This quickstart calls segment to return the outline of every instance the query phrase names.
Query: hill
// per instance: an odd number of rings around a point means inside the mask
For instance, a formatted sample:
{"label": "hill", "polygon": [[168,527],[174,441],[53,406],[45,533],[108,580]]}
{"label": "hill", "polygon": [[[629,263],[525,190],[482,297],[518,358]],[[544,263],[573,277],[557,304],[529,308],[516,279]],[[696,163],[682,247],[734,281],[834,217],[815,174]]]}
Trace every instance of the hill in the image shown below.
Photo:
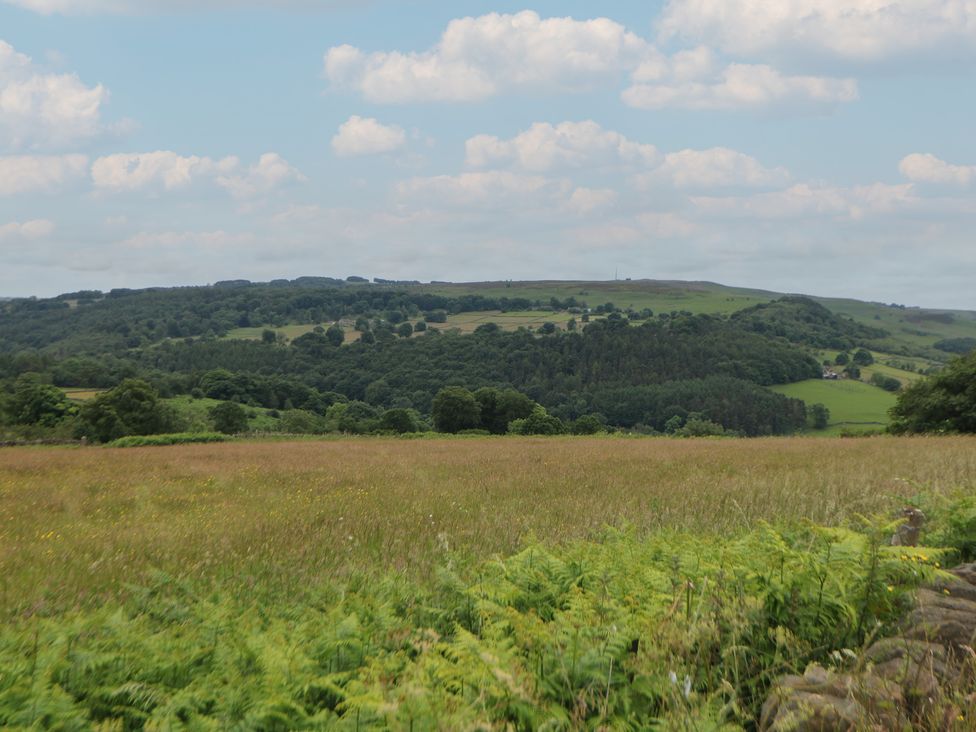
{"label": "hill", "polygon": [[[431,423],[434,396],[443,388],[517,390],[557,420],[544,429],[566,429],[585,416],[591,430],[601,425],[645,432],[671,432],[693,423],[694,429],[755,435],[789,433],[805,426],[804,405],[792,395],[827,404],[837,420],[847,410],[861,410],[859,392],[875,410],[861,421],[884,425],[891,395],[872,385],[812,386],[796,392],[771,393],[766,387],[815,379],[845,351],[872,349],[876,363],[864,363],[863,379],[883,375],[894,390],[941,365],[976,332],[976,314],[794,296],[704,283],[659,281],[573,282],[421,283],[307,277],[263,283],[230,280],[213,286],[76,292],[45,299],[19,299],[0,304],[0,403],[10,424],[66,424],[77,410],[39,385],[86,390],[109,390],[130,377],[147,381],[165,398],[192,396],[234,401],[271,411],[304,410],[309,416],[283,421],[312,430],[370,431]],[[205,427],[206,417],[187,414],[182,421],[193,428]],[[262,429],[275,429],[276,422],[261,418]],[[507,425],[486,417],[494,432]],[[464,423],[477,428],[482,422],[475,415]],[[827,388],[827,399],[812,393]]]}

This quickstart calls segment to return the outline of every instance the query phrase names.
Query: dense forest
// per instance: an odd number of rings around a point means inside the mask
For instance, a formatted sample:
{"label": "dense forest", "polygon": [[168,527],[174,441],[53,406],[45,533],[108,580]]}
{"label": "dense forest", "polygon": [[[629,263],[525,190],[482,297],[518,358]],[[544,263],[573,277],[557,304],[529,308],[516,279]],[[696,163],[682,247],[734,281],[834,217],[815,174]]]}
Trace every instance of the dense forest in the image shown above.
{"label": "dense forest", "polygon": [[[840,317],[810,299],[789,296],[726,316],[624,311],[608,303],[592,306],[575,298],[540,300],[463,295],[448,297],[394,284],[372,285],[323,277],[263,284],[233,281],[209,287],[75,292],[44,300],[22,299],[0,303],[0,393],[7,430],[57,433],[103,440],[127,434],[181,429],[180,415],[159,413],[154,421],[126,417],[127,412],[166,410],[166,400],[181,395],[267,411],[286,431],[413,431],[421,429],[549,432],[623,429],[643,432],[758,435],[791,433],[807,425],[809,406],[763,388],[821,376],[821,366],[810,354],[814,347],[849,349],[886,333]],[[467,335],[437,329],[447,314],[534,309],[565,314],[566,330],[551,326],[507,331],[488,321]],[[66,400],[63,388],[112,390],[81,406]],[[266,327],[260,341],[224,337],[233,327]],[[240,430],[248,423],[230,407],[212,420]],[[290,342],[274,331],[287,324],[316,325]],[[506,395],[512,405],[503,420],[490,404]],[[360,333],[359,341],[347,344],[339,319]],[[446,388],[455,388],[455,401],[436,399]],[[444,409],[466,415],[461,419],[446,418]]]}

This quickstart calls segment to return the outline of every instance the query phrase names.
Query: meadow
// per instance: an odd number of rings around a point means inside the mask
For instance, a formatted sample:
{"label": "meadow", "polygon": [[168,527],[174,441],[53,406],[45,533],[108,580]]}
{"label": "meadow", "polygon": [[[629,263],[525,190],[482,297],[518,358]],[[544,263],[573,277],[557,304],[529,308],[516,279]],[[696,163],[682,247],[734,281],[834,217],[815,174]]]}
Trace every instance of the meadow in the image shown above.
{"label": "meadow", "polygon": [[758,522],[810,521],[835,526],[856,515],[890,511],[911,495],[970,486],[976,473],[976,441],[970,438],[926,438],[701,440],[568,438],[353,439],[247,442],[150,448],[13,448],[0,451],[0,567],[4,581],[1,610],[10,614],[32,606],[62,608],[120,593],[156,570],[211,581],[266,577],[275,585],[295,587],[361,571],[401,571],[423,579],[449,550],[454,557],[473,560],[514,553],[529,539],[551,544],[589,537],[605,526],[631,526],[642,532],[665,529],[727,536],[754,528]]}
{"label": "meadow", "polygon": [[775,677],[813,662],[843,663],[831,652],[858,648],[896,623],[917,583],[950,558],[939,551],[883,547],[892,514],[909,501],[922,500],[933,519],[936,543],[947,544],[945,502],[963,501],[972,515],[976,453],[974,438],[912,438],[701,440],[630,438],[479,438],[421,439],[374,438],[223,443],[142,448],[13,448],[0,451],[0,726],[6,729],[674,729],[729,730],[748,728]]}
{"label": "meadow", "polygon": [[883,430],[890,421],[888,411],[897,401],[896,395],[873,385],[860,381],[844,379],[837,380],[812,379],[791,384],[771,386],[771,390],[787,396],[804,400],[808,405],[821,403],[831,411],[827,430],[820,430],[815,434],[838,435],[843,429],[851,432]]}

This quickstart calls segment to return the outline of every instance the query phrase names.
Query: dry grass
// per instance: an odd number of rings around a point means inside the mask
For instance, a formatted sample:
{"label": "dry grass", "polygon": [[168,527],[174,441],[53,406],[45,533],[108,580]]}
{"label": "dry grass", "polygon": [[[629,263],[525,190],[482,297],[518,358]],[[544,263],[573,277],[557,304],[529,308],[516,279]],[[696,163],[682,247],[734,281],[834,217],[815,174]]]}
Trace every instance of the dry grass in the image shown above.
{"label": "dry grass", "polygon": [[642,530],[665,527],[707,532],[735,532],[760,520],[810,519],[821,523],[838,523],[855,514],[887,510],[915,492],[973,487],[976,470],[976,440],[970,438],[697,440],[582,438],[497,439],[422,440],[364,439],[335,441],[259,442],[131,449],[13,448],[0,453],[0,610],[8,612],[31,606],[56,608],[98,600],[122,591],[125,583],[142,581],[150,569],[161,569],[175,575],[276,589],[329,580],[346,572],[396,569],[422,576],[444,559],[447,546],[461,557],[511,552],[528,536],[554,542],[580,537],[607,524],[629,523]]}

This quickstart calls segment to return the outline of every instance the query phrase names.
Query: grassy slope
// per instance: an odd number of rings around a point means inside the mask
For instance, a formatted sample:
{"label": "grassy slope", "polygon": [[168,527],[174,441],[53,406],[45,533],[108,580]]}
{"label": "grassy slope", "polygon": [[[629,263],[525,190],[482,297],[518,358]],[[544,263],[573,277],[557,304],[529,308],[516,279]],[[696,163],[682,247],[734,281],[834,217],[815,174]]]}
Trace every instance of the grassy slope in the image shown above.
{"label": "grassy slope", "polygon": [[[175,409],[180,417],[187,422],[187,431],[194,432],[208,432],[213,430],[208,411],[222,402],[220,400],[205,398],[195,399],[187,395],[164,400]],[[278,426],[278,420],[269,415],[270,410],[258,407],[245,407],[248,417],[249,428],[253,431],[263,432],[276,430]]]}
{"label": "grassy slope", "polygon": [[830,411],[830,423],[826,434],[834,434],[845,428],[852,429],[877,429],[886,426],[889,420],[887,412],[894,405],[896,398],[894,394],[860,381],[844,380],[833,381],[816,379],[790,384],[771,387],[772,390],[790,397],[802,399],[808,404],[823,403]]}

